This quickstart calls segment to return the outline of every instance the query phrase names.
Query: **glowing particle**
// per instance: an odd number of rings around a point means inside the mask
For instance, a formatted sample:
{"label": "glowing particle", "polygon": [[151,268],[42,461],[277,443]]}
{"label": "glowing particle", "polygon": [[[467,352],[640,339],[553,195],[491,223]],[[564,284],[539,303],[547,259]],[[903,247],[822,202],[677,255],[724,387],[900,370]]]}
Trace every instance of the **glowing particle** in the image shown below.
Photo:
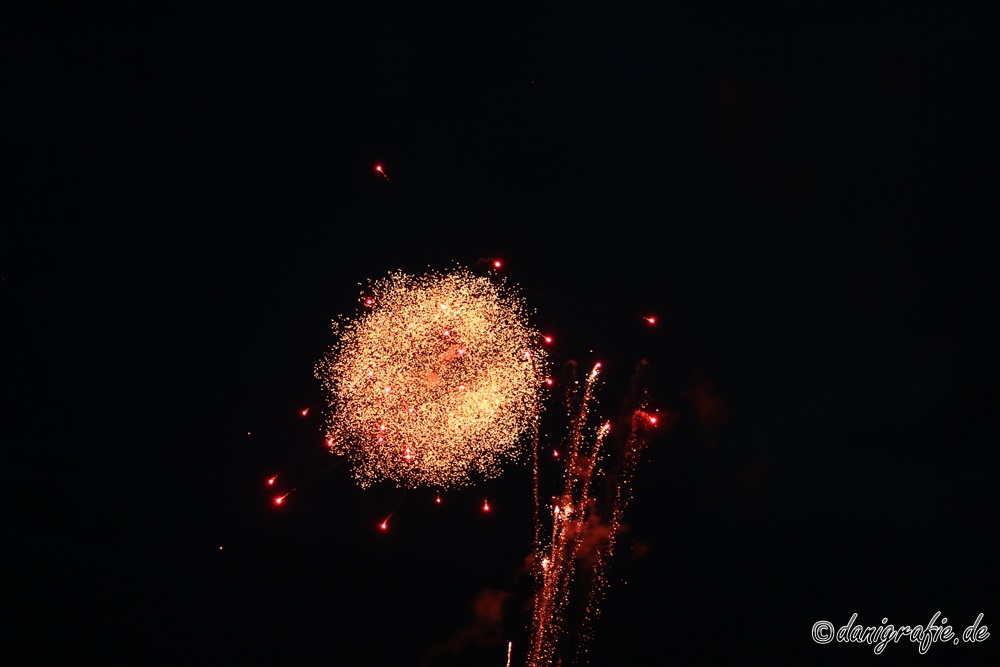
{"label": "glowing particle", "polygon": [[496,270],[497,269],[501,268],[502,264],[503,263],[499,260],[494,260],[493,262],[493,266]]}
{"label": "glowing particle", "polygon": [[488,500],[484,499],[484,503],[481,509],[485,512],[489,512],[490,510],[490,506],[488,502]]}
{"label": "glowing particle", "polygon": [[543,339],[545,343],[549,344],[553,342],[553,338],[552,336],[546,335]]}
{"label": "glowing particle", "polygon": [[385,531],[388,527],[388,519],[385,519],[379,526],[381,530]]}
{"label": "glowing particle", "polygon": [[437,494],[435,499],[435,503],[437,504],[441,504],[442,500],[440,494]]}
{"label": "glowing particle", "polygon": [[375,167],[375,171],[379,173],[388,181],[389,179],[381,164],[377,164]]}
{"label": "glowing particle", "polygon": [[300,413],[302,417],[306,417],[308,414],[309,410],[308,408],[300,410]]}
{"label": "glowing particle", "polygon": [[278,476],[276,475],[267,479],[267,485],[269,486],[273,486]]}
{"label": "glowing particle", "polygon": [[653,316],[646,316],[644,318],[647,323],[651,325],[655,325],[657,321],[655,317]]}
{"label": "glowing particle", "polygon": [[285,495],[275,497],[273,501],[276,506],[278,506],[282,505],[285,499],[288,495],[289,494],[283,494]]}

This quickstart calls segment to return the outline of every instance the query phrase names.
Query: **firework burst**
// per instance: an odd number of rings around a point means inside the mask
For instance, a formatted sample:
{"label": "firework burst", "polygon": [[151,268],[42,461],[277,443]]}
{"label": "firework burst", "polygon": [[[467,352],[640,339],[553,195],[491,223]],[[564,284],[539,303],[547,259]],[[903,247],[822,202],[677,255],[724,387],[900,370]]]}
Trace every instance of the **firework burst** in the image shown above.
{"label": "firework burst", "polygon": [[314,369],[329,402],[325,433],[332,452],[348,456],[356,479],[363,488],[384,480],[407,488],[426,486],[441,488],[461,486],[498,475],[504,463],[519,458],[525,434],[538,425],[547,359],[539,345],[540,335],[530,324],[520,296],[501,279],[476,275],[462,268],[413,276],[398,271],[371,283],[363,301],[367,310],[351,321],[333,321],[337,341]]}

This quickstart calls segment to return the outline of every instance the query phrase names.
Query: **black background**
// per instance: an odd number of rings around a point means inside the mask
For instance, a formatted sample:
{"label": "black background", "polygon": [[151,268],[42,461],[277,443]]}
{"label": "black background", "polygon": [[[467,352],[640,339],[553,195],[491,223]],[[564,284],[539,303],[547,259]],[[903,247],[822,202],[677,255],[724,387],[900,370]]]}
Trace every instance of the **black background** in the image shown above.
{"label": "black background", "polygon": [[[6,322],[4,477],[7,486],[3,639],[6,664],[504,665],[508,640],[523,665],[531,585],[520,572],[532,535],[529,468],[521,464],[479,487],[452,492],[436,508],[429,493],[359,488],[322,448],[320,390],[311,370],[332,339],[330,319],[356,309],[357,284],[399,268],[412,273],[499,258],[554,342],[556,358],[606,365],[600,405],[611,412],[636,362],[649,361],[652,404],[672,415],[641,462],[591,655],[592,664],[997,664],[997,485],[996,246],[1000,168],[997,139],[997,11],[942,3],[839,4],[808,10],[751,3],[636,5],[449,3],[403,8],[376,2],[361,10],[337,3],[180,9],[146,4],[116,11],[42,3],[4,21],[4,214],[2,287]],[[959,632],[981,613],[992,634],[983,644],[935,645],[925,657],[906,641],[875,657],[869,645],[813,643],[813,622],[923,625],[939,610]],[[278,512],[263,481],[278,471],[280,485],[301,487]],[[475,614],[475,599],[505,599],[501,615]],[[392,531],[376,527],[393,510]]]}

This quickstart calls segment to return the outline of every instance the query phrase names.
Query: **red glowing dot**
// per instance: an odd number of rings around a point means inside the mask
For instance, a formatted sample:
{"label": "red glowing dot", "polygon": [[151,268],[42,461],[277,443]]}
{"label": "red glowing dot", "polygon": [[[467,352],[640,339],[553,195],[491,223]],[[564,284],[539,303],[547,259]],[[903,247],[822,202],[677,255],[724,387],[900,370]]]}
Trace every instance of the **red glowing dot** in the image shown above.
{"label": "red glowing dot", "polygon": [[655,325],[657,321],[655,317],[651,316],[648,316],[644,318],[650,325]]}
{"label": "red glowing dot", "polygon": [[382,171],[383,173],[383,169],[381,165],[376,165],[375,168],[375,170],[381,173]]}
{"label": "red glowing dot", "polygon": [[307,408],[300,411],[301,416],[305,417],[306,416],[308,415],[309,409]]}
{"label": "red glowing dot", "polygon": [[223,546],[220,545],[219,548],[220,551],[223,550]]}
{"label": "red glowing dot", "polygon": [[439,504],[443,501],[442,500],[440,496],[441,495],[437,495],[435,501],[438,505]]}
{"label": "red glowing dot", "polygon": [[502,265],[501,261],[497,260],[496,259],[493,263],[494,268],[495,268],[499,269]]}
{"label": "red glowing dot", "polygon": [[484,499],[484,503],[482,508],[484,512],[488,512],[490,511],[490,507],[488,502],[489,501]]}
{"label": "red glowing dot", "polygon": [[656,424],[657,422],[657,418],[654,416],[649,416],[649,418],[648,419],[651,424]]}
{"label": "red glowing dot", "polygon": [[276,476],[272,476],[274,477],[268,478],[267,483],[269,486],[273,486],[276,480]]}
{"label": "red glowing dot", "polygon": [[546,385],[551,386],[555,383],[554,382],[552,378],[546,378],[545,383]]}
{"label": "red glowing dot", "polygon": [[381,530],[385,531],[388,527],[387,522],[387,520],[384,520],[379,526]]}
{"label": "red glowing dot", "polygon": [[559,451],[557,450],[553,450],[553,457],[555,458],[559,458]]}
{"label": "red glowing dot", "polygon": [[366,298],[364,302],[365,305],[368,306],[372,306],[374,302],[373,299],[369,298]]}
{"label": "red glowing dot", "polygon": [[285,496],[274,497],[274,504],[280,506],[283,502],[285,498]]}
{"label": "red glowing dot", "polygon": [[250,437],[251,433],[249,430],[247,433],[248,437],[249,435]]}
{"label": "red glowing dot", "polygon": [[551,336],[546,335],[545,337],[544,335],[544,342],[547,343],[552,343],[553,339]]}

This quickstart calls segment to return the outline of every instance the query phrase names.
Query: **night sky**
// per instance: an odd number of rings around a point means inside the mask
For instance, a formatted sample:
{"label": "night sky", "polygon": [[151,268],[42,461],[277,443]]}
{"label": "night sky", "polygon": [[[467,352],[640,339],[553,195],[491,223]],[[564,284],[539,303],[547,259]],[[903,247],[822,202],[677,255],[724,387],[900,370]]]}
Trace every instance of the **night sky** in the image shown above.
{"label": "night sky", "polygon": [[[641,460],[590,655],[592,665],[1000,664],[998,505],[1000,418],[996,324],[1000,165],[998,35],[1000,12],[986,4],[874,3],[807,10],[750,3],[598,4],[414,3],[407,10],[374,1],[361,10],[342,3],[100,9],[45,3],[3,21],[4,160],[2,274],[5,344],[3,653],[5,665],[504,665],[511,640],[514,665],[524,665],[532,585],[523,568],[534,530],[528,459],[481,485],[449,492],[436,507],[431,491],[359,486],[322,444],[322,394],[312,369],[333,340],[330,320],[356,311],[359,284],[397,269],[412,273],[501,259],[559,360],[605,365],[598,410],[615,413],[637,363],[647,361],[650,404],[667,416]],[[924,625],[938,610],[959,633],[982,613],[991,635],[981,644],[935,644],[925,656],[906,639],[875,656],[870,645],[812,642],[813,623]],[[264,481],[278,472],[280,485],[300,487],[278,510]],[[559,464],[549,462],[543,479],[558,480]]]}

